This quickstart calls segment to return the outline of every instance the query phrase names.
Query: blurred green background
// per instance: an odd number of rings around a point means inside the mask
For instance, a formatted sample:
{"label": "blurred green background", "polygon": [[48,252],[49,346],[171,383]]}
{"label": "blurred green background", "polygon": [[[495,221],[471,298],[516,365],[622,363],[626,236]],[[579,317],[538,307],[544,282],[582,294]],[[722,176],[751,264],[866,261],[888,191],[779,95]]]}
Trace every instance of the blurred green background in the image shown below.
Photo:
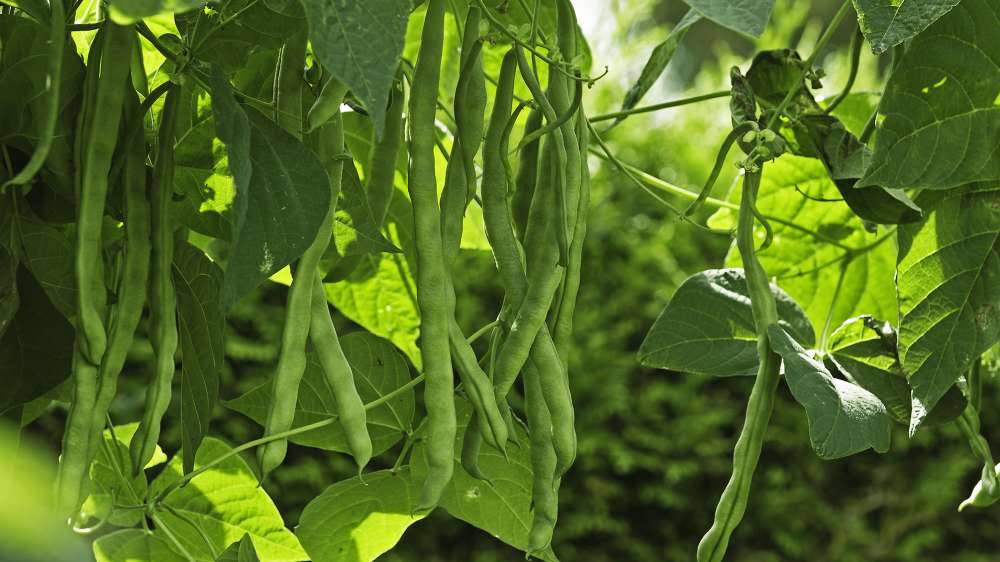
{"label": "blurred green background", "polygon": [[[657,202],[603,162],[591,158],[593,196],[571,367],[579,437],[578,461],[563,483],[555,550],[564,561],[631,562],[690,561],[730,471],[732,445],[741,425],[751,380],[700,378],[638,367],[634,354],[650,325],[681,282],[693,272],[720,265],[730,240],[679,222]],[[957,430],[951,426],[923,430],[911,441],[899,426],[888,454],[867,453],[832,462],[818,460],[809,445],[804,412],[781,387],[745,519],[735,534],[727,560],[742,562],[797,561],[994,561],[1000,559],[1000,508],[955,512],[978,477],[979,467]],[[755,42],[704,21],[694,25],[664,76],[642,102],[649,103],[727,88],[729,67],[746,66],[755,49],[798,47],[805,56],[839,1],[778,0],[767,34]],[[696,189],[706,176],[730,123],[726,99],[630,118],[606,137],[621,159],[679,185]],[[649,53],[687,9],[679,0],[580,0],[575,3],[598,70],[607,65],[610,72],[585,96],[589,114],[616,110]],[[271,285],[237,308],[230,321],[227,349],[231,362],[222,387],[223,399],[235,398],[268,376],[276,353],[284,306],[285,287]],[[523,555],[478,530],[439,512],[411,528],[387,561],[486,562],[520,560]],[[286,463],[265,485],[292,528],[305,504],[328,484],[354,474],[349,458],[294,446]],[[463,252],[458,283],[460,323],[470,329],[490,322],[502,295],[489,253]],[[821,94],[833,95],[845,80],[852,22],[847,22],[819,60],[827,74]],[[259,436],[259,426],[219,406],[212,432],[236,444]],[[113,414],[115,421],[135,420],[142,405],[142,376],[125,376]],[[56,408],[26,430],[55,454],[65,413]],[[856,90],[878,90],[880,71],[887,64],[864,52]],[[1000,433],[1000,413],[988,407],[983,413],[983,430],[988,439]],[[170,423],[164,433],[164,449],[179,449],[179,427]],[[718,196],[731,186],[736,169],[731,166],[717,185]],[[988,384],[985,404],[998,404],[997,387]],[[395,450],[374,466],[392,465]],[[341,318],[341,330],[357,329]]]}

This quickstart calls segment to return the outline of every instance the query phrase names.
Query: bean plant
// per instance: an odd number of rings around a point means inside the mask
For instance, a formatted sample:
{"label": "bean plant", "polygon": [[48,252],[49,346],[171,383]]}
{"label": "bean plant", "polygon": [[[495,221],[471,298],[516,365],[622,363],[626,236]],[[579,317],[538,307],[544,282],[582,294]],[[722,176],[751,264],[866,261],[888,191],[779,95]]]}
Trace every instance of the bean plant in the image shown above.
{"label": "bean plant", "polygon": [[[681,283],[637,351],[641,365],[697,376],[753,376],[741,432],[734,442],[732,472],[703,538],[691,537],[691,556],[701,562],[719,562],[738,544],[778,387],[784,384],[803,409],[812,448],[823,460],[889,450],[892,423],[905,424],[910,436],[929,426],[956,424],[983,470],[959,509],[987,507],[1000,499],[1000,470],[980,429],[984,360],[1000,339],[1000,0],[843,1],[807,54],[790,49],[763,50],[730,72],[728,90],[640,106],[681,44],[698,49],[694,25],[715,25],[758,38],[772,17],[773,0],[686,1],[690,9],[652,53],[617,112],[587,116],[587,93],[611,63],[589,49],[571,0],[219,0],[63,2],[3,0],[0,6],[0,150],[0,351],[4,388],[0,409],[27,426],[55,402],[68,404],[51,510],[70,530],[92,537],[93,556],[100,561],[370,561],[391,550],[408,528],[438,508],[539,560],[556,561],[560,484],[578,456],[571,380],[602,375],[571,366],[574,316],[587,231],[592,163],[610,164],[687,226],[733,239],[723,267],[696,273]],[[701,188],[688,190],[620,160],[608,142],[620,122],[659,110],[728,97],[731,127]],[[283,326],[270,380],[229,401],[219,398],[227,316],[264,283],[287,284]],[[282,467],[291,446],[349,455],[358,473],[318,491],[291,531],[261,484]],[[503,297],[486,326],[461,326],[458,254],[465,248],[492,252]],[[825,75],[818,62],[834,34],[850,30],[849,72],[837,95],[818,97]],[[211,434],[210,420],[221,405],[260,424],[262,437],[233,447]],[[865,48],[884,58],[888,73],[880,92],[853,92],[860,56]],[[149,364],[144,397],[117,396],[118,378],[140,362]],[[112,419],[115,399],[144,401],[139,421]],[[739,175],[729,192],[717,182],[735,150]],[[181,448],[164,450],[164,427],[179,427]]]}

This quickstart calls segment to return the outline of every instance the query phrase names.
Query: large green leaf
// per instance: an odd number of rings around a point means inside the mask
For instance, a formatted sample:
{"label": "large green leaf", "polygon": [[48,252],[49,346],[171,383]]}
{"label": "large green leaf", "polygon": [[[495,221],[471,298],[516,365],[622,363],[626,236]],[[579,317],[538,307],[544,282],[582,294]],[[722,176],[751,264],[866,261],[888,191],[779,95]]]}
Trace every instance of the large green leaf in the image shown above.
{"label": "large green leaf", "polygon": [[233,241],[227,264],[223,287],[223,305],[228,308],[260,283],[299,257],[313,240],[326,215],[331,195],[329,179],[323,166],[315,154],[300,141],[253,108],[238,105],[227,82],[217,70],[213,75],[213,109],[220,137],[226,144],[237,190],[233,205]]}
{"label": "large green leaf", "polygon": [[23,263],[31,272],[38,281],[54,306],[67,318],[75,316],[77,296],[74,265],[75,245],[75,235],[68,229],[28,219],[20,219],[18,225],[20,230],[23,253],[22,257]]}
{"label": "large green leaf", "polygon": [[[1000,26],[1000,0],[966,0],[914,39],[888,82],[879,110],[884,118],[876,134],[873,162],[857,186],[881,185],[890,188],[947,189],[975,181],[1000,180],[1000,151],[996,149],[1000,136]],[[913,0],[903,5],[916,4]]]}
{"label": "large green leaf", "polygon": [[[461,400],[456,403],[458,426],[455,448],[455,466],[453,478],[445,490],[439,503],[449,514],[482,530],[505,543],[523,551],[528,548],[528,535],[532,521],[531,510],[532,473],[528,433],[520,424],[516,424],[518,446],[507,445],[507,458],[493,447],[484,447],[479,454],[479,469],[492,483],[491,485],[468,474],[461,465],[460,459],[463,437],[473,411],[467,401]],[[414,479],[420,483],[427,472],[424,441],[420,441],[413,449],[410,460]],[[550,547],[532,555],[546,562],[555,562],[557,558]]]}
{"label": "large green leaf", "polygon": [[354,164],[346,164],[344,168],[341,195],[341,200],[336,209],[333,240],[339,254],[345,256],[384,252],[397,253],[402,251],[394,245],[380,232],[378,223]]}
{"label": "large green leaf", "polygon": [[222,270],[198,249],[186,243],[176,246],[173,267],[173,280],[176,287],[179,343],[182,357],[181,367],[181,418],[183,465],[186,473],[193,469],[194,453],[208,432],[210,422],[219,394],[219,378],[224,360],[224,345],[223,338],[225,321],[220,302]]}
{"label": "large green leaf", "polygon": [[[757,205],[764,214],[775,218],[770,221],[774,231],[774,241],[771,247],[758,252],[762,265],[775,282],[805,309],[818,334],[833,328],[848,318],[862,314],[869,314],[895,323],[897,315],[893,281],[895,250],[891,233],[874,234],[867,231],[862,222],[840,198],[840,192],[830,179],[822,163],[815,159],[786,155],[765,167]],[[709,221],[712,227],[731,228],[735,223],[735,211],[721,208]],[[734,245],[726,257],[726,266],[739,267],[742,262]],[[764,236],[758,225],[756,235],[759,240]],[[737,189],[732,196],[738,197]]]}
{"label": "large green leaf", "polygon": [[167,540],[153,533],[139,529],[124,529],[100,537],[93,544],[93,552],[97,562],[189,562],[185,557],[174,551]]}
{"label": "large green leaf", "polygon": [[769,19],[774,2],[773,0],[685,0],[686,3],[703,16],[735,31],[758,38],[763,32]]}
{"label": "large green leaf", "polygon": [[[682,284],[654,323],[639,349],[638,358],[643,365],[657,368],[690,373],[722,376],[755,374],[759,360],[756,347],[757,337],[744,272],[739,269],[719,269],[700,272],[691,276]],[[770,286],[776,300],[781,324],[795,335],[796,339],[811,347],[815,342],[814,331],[807,315],[786,293],[775,285]]]}
{"label": "large green leaf", "polygon": [[9,325],[0,338],[0,376],[0,412],[35,399],[56,387],[70,375],[73,350],[74,330],[66,319],[52,304],[34,276],[23,265],[18,267],[16,277],[20,306]]}
{"label": "large green leaf", "polygon": [[899,333],[900,360],[913,392],[911,427],[915,429],[957,379],[965,373],[974,361],[1000,339],[1000,186],[973,185],[963,189],[944,192],[925,192],[917,201],[933,210],[923,223],[900,228],[897,285],[901,323]]}
{"label": "large green leaf", "polygon": [[859,24],[874,53],[878,54],[918,34],[958,4],[962,0],[854,0],[854,5],[858,15]]}
{"label": "large green leaf", "polygon": [[822,363],[815,359],[778,325],[770,325],[768,329],[768,337],[772,349],[782,357],[784,366],[784,378],[794,398],[805,408],[809,425],[810,440],[817,455],[825,459],[835,459],[851,455],[871,448],[878,452],[887,452],[890,443],[891,423],[884,406],[875,395],[861,387],[846,381],[834,378]]}
{"label": "large green leaf", "polygon": [[[824,362],[831,372],[839,372],[850,381],[873,393],[885,406],[888,413],[894,421],[906,425],[910,423],[911,409],[911,391],[897,359],[897,335],[890,325],[866,315],[849,319],[830,335],[826,343],[826,355]],[[957,386],[953,385],[946,394],[939,405],[925,420],[924,425],[931,426],[951,422],[963,412],[967,405],[967,401]]]}
{"label": "large green leaf", "polygon": [[309,21],[310,39],[316,54],[323,66],[341,81],[348,85],[355,96],[362,100],[372,117],[377,135],[381,136],[388,97],[404,45],[411,4],[405,0],[367,0],[363,2],[331,2],[323,0],[304,0],[303,4]]}
{"label": "large green leaf", "polygon": [[[389,342],[364,332],[354,332],[341,337],[341,344],[353,372],[358,391],[363,401],[371,402],[401,387],[411,380],[406,361]],[[336,400],[326,381],[322,368],[313,353],[308,353],[305,373],[300,388],[292,427],[298,427],[323,420],[337,417]],[[414,392],[403,393],[382,405],[367,412],[368,427],[373,443],[374,454],[380,454],[399,441],[405,433],[412,429],[415,404]],[[266,382],[235,399],[227,402],[225,406],[240,412],[263,425],[271,399],[271,382]],[[346,453],[350,451],[342,427],[339,423],[290,437],[290,441],[297,444]]]}
{"label": "large green leaf", "polygon": [[329,487],[307,505],[303,511],[295,533],[314,562],[369,562],[393,548],[409,526],[421,519],[426,515],[412,515],[419,503],[420,487],[411,475],[408,466],[398,471],[384,470],[366,474],[363,480],[358,477],[343,480]]}
{"label": "large green leaf", "polygon": [[[172,509],[159,509],[157,515],[173,536],[196,561],[214,562],[212,551],[219,552],[248,533],[262,561],[283,562],[298,562],[307,558],[294,535],[287,529],[277,508],[260,485],[251,469],[240,455],[233,455],[193,478],[184,486],[173,491],[162,502]],[[204,440],[197,453],[195,467],[200,467],[231,452],[231,448],[219,440],[209,437]],[[182,477],[181,459],[175,456],[150,485],[150,494],[156,494]],[[161,530],[157,530],[156,535],[162,538],[167,535]],[[205,542],[205,537],[212,542],[211,549]],[[185,518],[197,526],[195,530]]]}

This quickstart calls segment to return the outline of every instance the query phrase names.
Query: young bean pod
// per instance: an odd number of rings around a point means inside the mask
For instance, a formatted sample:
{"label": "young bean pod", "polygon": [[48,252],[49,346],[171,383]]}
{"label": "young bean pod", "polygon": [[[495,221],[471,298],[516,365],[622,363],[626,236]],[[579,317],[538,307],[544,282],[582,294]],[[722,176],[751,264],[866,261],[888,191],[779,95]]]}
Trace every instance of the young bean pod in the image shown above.
{"label": "young bean pod", "polygon": [[173,192],[175,131],[182,91],[179,86],[168,91],[163,107],[158,137],[158,152],[152,179],[151,226],[150,315],[150,336],[155,355],[154,380],[147,389],[144,412],[139,426],[130,443],[133,474],[139,474],[153,455],[159,438],[162,419],[171,401],[171,386],[176,367],[174,358],[178,344],[175,288],[172,279],[172,268],[174,248],[174,227],[170,214]]}
{"label": "young bean pod", "polygon": [[72,518],[83,501],[82,492],[89,467],[89,454],[94,406],[97,399],[99,370],[107,343],[105,328],[106,288],[104,284],[104,273],[102,228],[109,174],[123,108],[130,42],[131,28],[108,23],[102,29],[91,52],[85,86],[85,104],[83,113],[78,121],[80,126],[76,152],[78,161],[77,180],[79,205],[78,209],[75,272],[77,287],[77,332],[73,363],[73,398],[62,443],[63,449],[57,479],[57,503],[60,514]]}
{"label": "young bean pod", "polygon": [[756,256],[753,228],[755,218],[752,209],[758,193],[762,172],[748,172],[744,177],[737,231],[737,246],[743,262],[757,334],[757,349],[760,361],[757,373],[747,406],[745,421],[733,452],[733,472],[716,508],[713,525],[700,541],[697,551],[697,562],[720,562],[724,557],[730,537],[745,513],[753,474],[758,463],[767,427],[773,408],[775,392],[779,381],[780,357],[770,349],[766,327],[778,321],[776,306],[767,275]]}
{"label": "young bean pod", "polygon": [[[306,343],[309,336],[315,278],[320,261],[329,244],[332,228],[334,201],[327,213],[314,239],[298,261],[293,279],[288,292],[285,319],[278,362],[272,384],[272,395],[265,424],[265,436],[290,430],[294,418],[300,383],[306,367]],[[268,443],[258,450],[258,458],[263,476],[267,474],[282,463],[287,451],[287,440],[279,439]],[[332,186],[339,187],[342,162],[337,155],[329,173],[338,177],[329,177]],[[342,146],[343,131],[339,115],[334,116],[332,138],[341,140],[334,145]],[[345,85],[337,81],[332,92],[342,100],[347,90]]]}
{"label": "young bean pod", "polygon": [[528,553],[537,553],[548,547],[551,542],[558,512],[558,493],[559,479],[555,476],[557,460],[553,444],[553,421],[544,400],[538,372],[530,362],[525,366],[523,380],[525,403],[525,412],[527,417],[530,441],[532,480],[532,520],[529,532]]}
{"label": "young bean pod", "polygon": [[442,239],[441,222],[434,166],[435,120],[444,31],[444,0],[429,0],[415,68],[409,108],[410,124],[410,169],[408,186],[414,214],[414,234],[417,251],[417,299],[421,322],[420,349],[425,378],[424,399],[427,413],[426,451],[428,468],[416,512],[434,509],[452,476],[454,467],[454,442],[456,434],[456,420],[453,377],[449,347],[449,327],[448,280]]}

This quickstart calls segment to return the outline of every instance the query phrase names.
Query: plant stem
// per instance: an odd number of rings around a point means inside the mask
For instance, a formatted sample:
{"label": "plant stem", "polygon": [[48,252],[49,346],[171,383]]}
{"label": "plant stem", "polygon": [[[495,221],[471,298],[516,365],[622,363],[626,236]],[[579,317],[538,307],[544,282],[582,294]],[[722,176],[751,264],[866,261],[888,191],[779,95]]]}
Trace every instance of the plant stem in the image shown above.
{"label": "plant stem", "polygon": [[730,90],[723,90],[700,95],[633,108],[627,110],[619,111],[596,115],[589,118],[591,123],[614,119],[631,115],[657,111],[663,109],[671,108],[700,102],[730,96]]}

